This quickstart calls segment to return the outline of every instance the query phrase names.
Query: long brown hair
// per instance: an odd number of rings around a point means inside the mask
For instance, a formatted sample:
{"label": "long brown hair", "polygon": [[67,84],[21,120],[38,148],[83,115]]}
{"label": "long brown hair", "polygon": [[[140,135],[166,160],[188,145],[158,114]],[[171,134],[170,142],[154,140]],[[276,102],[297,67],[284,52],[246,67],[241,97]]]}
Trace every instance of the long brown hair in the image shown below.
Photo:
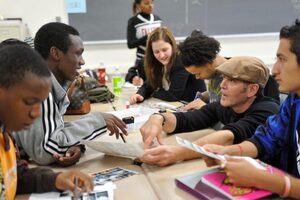
{"label": "long brown hair", "polygon": [[152,47],[152,43],[157,41],[162,40],[168,43],[172,46],[172,55],[169,63],[167,64],[166,69],[167,69],[166,74],[166,78],[169,83],[170,81],[170,71],[173,64],[176,58],[177,46],[175,39],[171,31],[166,27],[160,27],[158,28],[157,28],[148,36],[147,43],[146,47],[144,64],[147,80],[152,88],[156,89],[162,87],[162,82],[164,65],[155,58]]}

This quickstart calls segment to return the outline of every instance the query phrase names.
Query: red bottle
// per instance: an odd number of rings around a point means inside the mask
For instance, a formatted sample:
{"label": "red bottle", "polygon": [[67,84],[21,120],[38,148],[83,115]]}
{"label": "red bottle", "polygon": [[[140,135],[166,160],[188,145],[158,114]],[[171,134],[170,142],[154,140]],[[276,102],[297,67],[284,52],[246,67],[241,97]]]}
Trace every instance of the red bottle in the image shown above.
{"label": "red bottle", "polygon": [[105,68],[99,68],[98,71],[98,81],[100,85],[105,85],[105,81],[106,73]]}

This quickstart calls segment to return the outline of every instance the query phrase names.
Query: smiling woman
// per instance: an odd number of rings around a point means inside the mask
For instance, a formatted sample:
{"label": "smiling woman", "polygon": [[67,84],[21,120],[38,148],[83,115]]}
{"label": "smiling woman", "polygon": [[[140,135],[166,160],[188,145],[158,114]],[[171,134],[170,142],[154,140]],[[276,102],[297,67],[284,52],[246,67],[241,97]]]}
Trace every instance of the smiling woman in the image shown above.
{"label": "smiling woman", "polygon": [[193,100],[196,92],[201,91],[202,92],[206,90],[205,84],[203,80],[196,80],[194,76],[186,71],[177,52],[177,47],[175,39],[171,31],[166,27],[159,27],[152,32],[148,37],[146,48],[145,62],[144,63],[147,80],[138,91],[137,93],[131,97],[130,102],[132,104],[143,101],[151,96],[166,101],[177,101],[181,100],[189,102]]}

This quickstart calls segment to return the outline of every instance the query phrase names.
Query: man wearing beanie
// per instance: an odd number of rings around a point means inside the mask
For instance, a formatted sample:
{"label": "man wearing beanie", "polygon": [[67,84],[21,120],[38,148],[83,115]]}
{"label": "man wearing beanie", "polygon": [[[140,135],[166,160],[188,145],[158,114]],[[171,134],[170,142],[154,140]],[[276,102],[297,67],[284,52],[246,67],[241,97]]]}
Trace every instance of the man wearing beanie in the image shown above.
{"label": "man wearing beanie", "polygon": [[[219,102],[215,102],[205,105],[201,109],[183,113],[165,113],[153,114],[141,128],[141,133],[143,137],[145,152],[142,158],[144,162],[161,166],[169,165],[181,160],[187,160],[202,157],[197,153],[180,146],[162,145],[161,131],[171,134],[175,133],[195,131],[211,127],[219,121],[224,125],[221,129],[203,137],[194,142],[201,146],[205,144],[218,144],[227,145],[239,143],[252,136],[258,125],[265,123],[268,116],[278,113],[278,105],[276,101],[271,98],[262,95],[263,89],[269,77],[269,71],[265,64],[260,59],[253,57],[241,56],[232,58],[217,67],[217,71],[222,74],[223,80],[221,83],[221,98]],[[161,145],[155,148],[148,149],[155,138]]]}

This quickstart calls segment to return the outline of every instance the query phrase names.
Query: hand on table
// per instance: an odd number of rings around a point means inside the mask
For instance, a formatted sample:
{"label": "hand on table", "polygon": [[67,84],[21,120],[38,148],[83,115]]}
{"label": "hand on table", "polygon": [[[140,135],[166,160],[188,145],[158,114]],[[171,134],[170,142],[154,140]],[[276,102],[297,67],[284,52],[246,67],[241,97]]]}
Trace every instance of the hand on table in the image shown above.
{"label": "hand on table", "polygon": [[207,104],[202,100],[200,99],[197,99],[189,103],[180,109],[183,111],[188,111],[194,109],[199,109],[205,105]]}
{"label": "hand on table", "polygon": [[140,133],[141,132],[144,144],[144,148],[147,149],[151,147],[155,138],[156,138],[158,143],[162,145],[163,143],[161,136],[162,128],[162,122],[157,118],[162,116],[156,115],[152,115],[143,125],[140,129]]}
{"label": "hand on table", "polygon": [[150,149],[146,149],[144,152],[144,153],[140,159],[145,163],[153,165],[157,165],[161,167],[164,166],[170,165],[175,163],[179,160],[178,159],[176,152],[177,152],[177,147],[175,146],[167,145],[163,145],[161,146],[155,147]]}
{"label": "hand on table", "polygon": [[75,164],[80,160],[81,154],[81,148],[78,146],[74,146],[69,148],[64,156],[55,155],[53,156],[57,163],[60,165],[64,167],[70,166]]}
{"label": "hand on table", "polygon": [[141,102],[144,100],[144,97],[139,94],[133,94],[135,95],[131,96],[130,100],[130,104],[132,105],[136,103]]}

